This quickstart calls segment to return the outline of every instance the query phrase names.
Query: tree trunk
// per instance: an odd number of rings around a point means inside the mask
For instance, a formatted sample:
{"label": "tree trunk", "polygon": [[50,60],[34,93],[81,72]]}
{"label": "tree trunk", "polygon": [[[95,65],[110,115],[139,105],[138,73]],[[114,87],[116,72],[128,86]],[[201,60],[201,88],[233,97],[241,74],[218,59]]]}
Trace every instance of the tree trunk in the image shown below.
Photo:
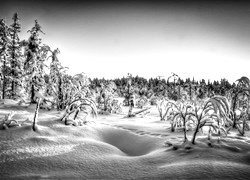
{"label": "tree trunk", "polygon": [[129,108],[128,117],[131,117],[132,116],[133,104],[133,99],[131,99],[131,95],[132,97],[131,93],[130,89],[131,91],[131,86],[132,85],[128,84],[128,102]]}
{"label": "tree trunk", "polygon": [[187,140],[186,127],[186,120],[184,116],[183,121],[184,121],[183,124],[184,138],[184,142],[188,141]]}
{"label": "tree trunk", "polygon": [[104,112],[106,112],[108,108],[107,107],[107,103],[106,94],[104,97]]}
{"label": "tree trunk", "polygon": [[[14,66],[15,57],[15,53],[14,55],[15,49],[13,46],[12,51],[12,56],[11,69],[11,73],[12,79],[13,77],[11,84],[11,98],[14,99],[15,93],[14,94],[15,88],[15,81],[13,80],[15,77],[14,78],[15,70],[14,72],[15,64]],[[14,45],[14,40],[12,41],[13,43]]]}
{"label": "tree trunk", "polygon": [[40,97],[37,103],[34,115],[33,126],[32,127],[33,131],[37,131],[37,123],[38,113],[40,105],[41,98]]}
{"label": "tree trunk", "polygon": [[59,77],[58,88],[58,101],[59,101],[57,105],[57,109],[58,111],[62,109],[63,109],[63,96],[62,89],[61,85],[62,87],[62,82],[61,77]]}
{"label": "tree trunk", "polygon": [[80,111],[80,107],[79,106],[76,110],[73,120],[75,120],[77,117]]}
{"label": "tree trunk", "polygon": [[35,89],[33,83],[31,86],[31,103],[36,103],[35,99],[34,101],[35,93]]}
{"label": "tree trunk", "polygon": [[209,126],[208,136],[208,140],[211,140],[211,132],[212,134],[211,126]]}
{"label": "tree trunk", "polygon": [[128,117],[131,117],[133,108],[130,102],[129,103],[129,108]]}
{"label": "tree trunk", "polygon": [[241,135],[244,136],[245,134],[246,121],[246,117],[243,117],[242,127],[242,131]]}
{"label": "tree trunk", "polygon": [[15,90],[15,83],[16,82],[12,81],[11,86],[11,95],[12,99],[16,99],[14,98],[15,94],[14,92]]}
{"label": "tree trunk", "polygon": [[196,144],[195,143],[196,136],[199,130],[200,122],[200,121],[199,119],[195,130],[195,131],[193,135],[192,142],[192,144]]}
{"label": "tree trunk", "polygon": [[233,109],[232,107],[233,113],[233,128],[236,128],[236,119],[237,121],[235,111],[236,107],[237,99],[238,94],[236,93],[234,98],[233,99]]}
{"label": "tree trunk", "polygon": [[171,132],[174,132],[175,130],[175,128],[173,122],[171,122]]}
{"label": "tree trunk", "polygon": [[5,99],[5,90],[6,86],[5,88],[6,84],[5,86],[6,82],[6,76],[5,78],[6,70],[6,56],[4,56],[3,70],[2,71],[3,77],[3,81],[2,94],[2,99]]}

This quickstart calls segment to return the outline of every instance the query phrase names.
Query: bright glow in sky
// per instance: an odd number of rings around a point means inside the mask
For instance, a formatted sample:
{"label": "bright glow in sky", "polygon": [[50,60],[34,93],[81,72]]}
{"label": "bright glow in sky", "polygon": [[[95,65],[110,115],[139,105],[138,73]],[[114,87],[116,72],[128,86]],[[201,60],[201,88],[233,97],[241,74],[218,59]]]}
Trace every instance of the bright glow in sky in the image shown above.
{"label": "bright glow in sky", "polygon": [[27,32],[34,24],[36,18],[46,34],[41,36],[44,43],[49,45],[54,49],[58,47],[61,52],[59,58],[64,66],[70,67],[69,74],[84,72],[91,78],[116,78],[125,76],[129,73],[147,78],[161,76],[169,76],[173,71],[182,78],[188,78],[218,80],[225,78],[232,82],[244,75],[250,78],[250,10],[250,4],[243,1],[237,1],[238,3],[231,1],[205,1],[201,2],[197,1],[152,1],[120,2],[97,2],[93,3],[73,1],[34,1],[35,4],[31,5],[31,1],[14,1],[6,0],[0,8],[0,18],[6,17],[10,25],[13,13],[17,11],[20,15],[23,31],[20,38],[28,38]]}

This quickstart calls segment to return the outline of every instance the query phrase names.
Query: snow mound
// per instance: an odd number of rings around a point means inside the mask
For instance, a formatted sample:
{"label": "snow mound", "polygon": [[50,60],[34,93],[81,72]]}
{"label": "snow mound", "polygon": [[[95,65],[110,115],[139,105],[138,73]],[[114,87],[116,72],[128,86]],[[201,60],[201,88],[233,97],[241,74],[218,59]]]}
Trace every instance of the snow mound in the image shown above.
{"label": "snow mound", "polygon": [[103,142],[107,143],[113,146],[114,146],[123,152],[128,156],[140,156],[145,155],[157,149],[157,144],[155,140],[155,138],[144,136],[139,137],[138,135],[122,129],[107,128],[103,131],[101,131],[100,135]]}

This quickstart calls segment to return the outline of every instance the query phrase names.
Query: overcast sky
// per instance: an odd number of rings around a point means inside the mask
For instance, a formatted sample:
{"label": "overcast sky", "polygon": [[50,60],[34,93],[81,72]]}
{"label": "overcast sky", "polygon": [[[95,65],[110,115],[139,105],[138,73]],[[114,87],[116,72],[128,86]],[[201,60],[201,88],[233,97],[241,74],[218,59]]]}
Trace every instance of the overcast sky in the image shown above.
{"label": "overcast sky", "polygon": [[17,11],[21,19],[22,27],[21,39],[28,38],[28,31],[34,24],[36,18],[46,34],[41,36],[44,43],[49,45],[54,49],[58,47],[61,52],[59,58],[63,65],[70,68],[69,73],[73,74],[84,72],[91,78],[115,78],[125,76],[129,73],[147,78],[161,76],[168,76],[173,72],[184,78],[188,77],[198,79],[202,78],[211,80],[225,78],[232,82],[244,75],[250,78],[250,4],[245,1],[192,1],[188,0],[156,1],[90,1],[47,1],[3,0],[0,4],[0,18],[6,18],[8,25],[12,23],[12,16]]}

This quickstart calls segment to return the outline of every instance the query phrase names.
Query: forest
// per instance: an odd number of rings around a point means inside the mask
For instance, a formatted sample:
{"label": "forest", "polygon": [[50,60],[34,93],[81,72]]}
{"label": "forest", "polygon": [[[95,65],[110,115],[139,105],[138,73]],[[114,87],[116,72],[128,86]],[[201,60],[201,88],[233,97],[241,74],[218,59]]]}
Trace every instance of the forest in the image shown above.
{"label": "forest", "polygon": [[[15,101],[19,107],[28,107],[34,105],[33,116],[30,125],[35,133],[42,131],[38,112],[42,109],[42,114],[49,113],[53,111],[62,112],[59,123],[64,122],[63,125],[81,127],[90,123],[89,118],[91,114],[96,117],[120,115],[124,118],[132,119],[139,116],[143,118],[150,115],[151,109],[156,108],[157,118],[160,122],[168,123],[169,133],[181,132],[183,134],[181,144],[174,142],[166,141],[165,144],[175,150],[190,150],[192,146],[196,145],[198,136],[202,137],[206,134],[206,139],[210,140],[214,138],[220,140],[235,132],[240,137],[247,137],[246,134],[250,129],[249,125],[250,115],[249,105],[250,97],[250,81],[248,77],[243,76],[236,80],[232,84],[226,79],[211,82],[203,79],[198,81],[193,78],[182,79],[174,72],[164,78],[160,76],[148,79],[130,74],[130,71],[124,78],[108,79],[89,78],[84,72],[73,75],[68,74],[68,68],[61,63],[58,56],[60,52],[59,48],[53,49],[42,40],[41,36],[46,36],[42,27],[36,19],[33,26],[28,32],[30,38],[22,40],[19,36],[22,29],[19,16],[16,12],[12,17],[13,23],[8,26],[5,19],[0,19],[0,73],[1,71],[0,92],[2,105],[4,105],[6,99]],[[0,124],[0,129],[7,131],[11,129],[21,128],[27,124],[13,118],[15,114],[11,112],[4,115]],[[207,146],[213,146],[210,141]],[[207,133],[203,128],[208,127]]]}

